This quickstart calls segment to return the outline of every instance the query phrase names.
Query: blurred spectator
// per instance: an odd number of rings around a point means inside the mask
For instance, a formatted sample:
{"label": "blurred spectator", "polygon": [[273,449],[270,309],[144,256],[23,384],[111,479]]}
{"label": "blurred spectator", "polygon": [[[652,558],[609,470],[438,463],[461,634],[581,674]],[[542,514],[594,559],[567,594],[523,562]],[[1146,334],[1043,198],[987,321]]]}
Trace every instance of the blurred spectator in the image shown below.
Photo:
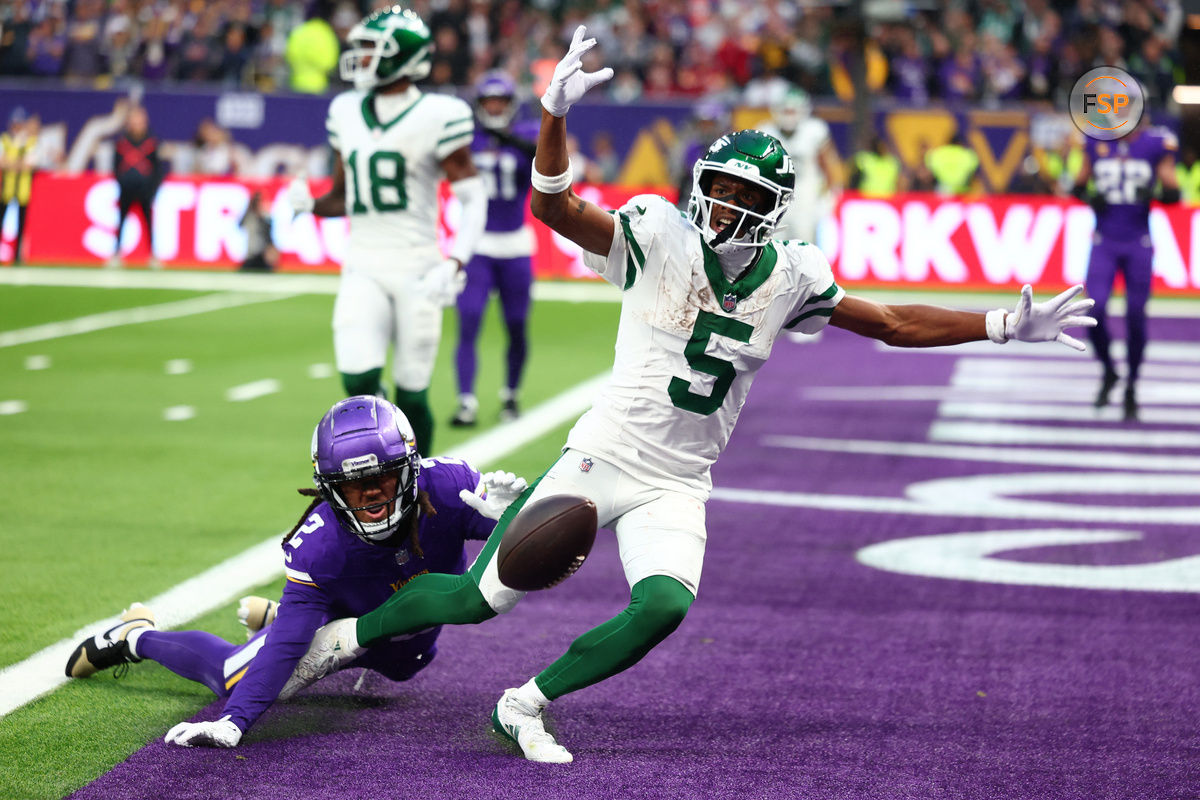
{"label": "blurred spectator", "polygon": [[1175,63],[1167,51],[1167,42],[1155,35],[1150,35],[1143,40],[1140,50],[1129,59],[1129,72],[1140,81],[1147,94],[1147,106],[1154,108],[1163,108],[1171,96],[1174,86],[1181,81],[1177,80]]}
{"label": "blurred spectator", "polygon": [[145,221],[145,234],[151,253],[149,264],[151,268],[158,269],[162,266],[154,254],[153,243],[153,201],[164,174],[163,164],[159,156],[159,141],[150,131],[147,112],[140,106],[134,106],[129,110],[125,128],[117,142],[117,160],[114,172],[118,186],[118,218],[114,251],[106,266],[121,267],[121,236],[126,218],[135,204],[141,208]]}
{"label": "blurred spectator", "polygon": [[975,39],[973,35],[965,37],[952,56],[944,60],[938,72],[939,93],[942,99],[953,102],[962,102],[974,100],[978,97],[981,83],[981,72],[975,49]]}
{"label": "blurred spectator", "polygon": [[141,78],[148,81],[161,81],[170,76],[171,68],[168,58],[169,53],[166,38],[168,31],[167,22],[160,18],[153,18],[147,22],[142,32],[143,38],[138,48],[137,57],[137,71]]}
{"label": "blurred spectator", "polygon": [[593,165],[596,171],[597,181],[608,184],[616,183],[619,177],[621,168],[621,158],[614,145],[610,134],[606,131],[601,130],[594,134],[591,143]]}
{"label": "blurred spectator", "polygon": [[247,255],[239,269],[248,272],[273,272],[278,264],[279,252],[273,243],[272,224],[270,206],[261,192],[254,192],[247,206],[246,211],[241,220],[241,226],[247,237]]}
{"label": "blurred spectator", "polygon": [[63,56],[62,75],[66,80],[90,80],[104,72],[105,61],[101,48],[105,45],[102,35],[101,19],[103,8],[101,0],[80,0],[75,4],[73,18],[67,23],[66,30],[67,47]]}
{"label": "blurred spectator", "polygon": [[195,147],[194,170],[197,174],[208,175],[230,175],[234,173],[234,156],[232,139],[228,131],[222,128],[210,119],[206,118],[199,124],[193,143]]}
{"label": "blurred spectator", "polygon": [[17,218],[16,232],[12,250],[11,265],[19,264],[27,211],[31,198],[32,180],[36,165],[38,123],[36,117],[30,118],[22,107],[17,107],[10,116],[8,130],[0,136],[0,229],[11,205],[15,203]]}
{"label": "blurred spectator", "polygon": [[960,131],[956,131],[950,142],[932,148],[925,154],[925,163],[934,181],[934,188],[939,194],[951,196],[967,194],[978,170],[979,164],[978,155],[967,146]]}
{"label": "blurred spectator", "polygon": [[691,118],[678,135],[671,149],[669,168],[673,183],[678,189],[677,205],[682,212],[687,210],[693,182],[692,167],[717,138],[727,131],[730,123],[728,106],[717,100],[709,99],[697,104]]}
{"label": "blurred spectator", "polygon": [[235,87],[241,85],[252,58],[252,53],[247,42],[246,29],[240,24],[235,23],[227,25],[223,37],[223,45],[219,50],[219,59],[214,68],[213,77],[228,86]]}
{"label": "blurred spectator", "polygon": [[1013,46],[989,34],[982,37],[982,57],[979,62],[983,80],[982,100],[987,105],[995,105],[1002,102],[1018,100],[1024,87],[1025,67]]}
{"label": "blurred spectator", "polygon": [[292,31],[287,40],[286,56],[291,72],[290,86],[293,91],[312,94],[322,94],[329,86],[331,72],[337,67],[340,54],[340,46],[332,26],[319,15],[314,15]]}
{"label": "blurred spectator", "polygon": [[905,27],[898,36],[899,50],[889,58],[888,76],[891,93],[898,99],[917,105],[925,105],[929,102],[932,71],[930,61],[923,53],[913,28]]}
{"label": "blurred spectator", "polygon": [[34,26],[31,15],[31,4],[22,2],[14,3],[11,18],[4,20],[0,26],[0,74],[16,76],[27,75],[30,71],[29,57],[30,39]]}
{"label": "blurred spectator", "polygon": [[1200,205],[1200,161],[1197,157],[1197,151],[1195,145],[1184,145],[1180,152],[1180,158],[1176,166],[1176,170],[1180,186],[1182,202],[1188,205]]}
{"label": "blurred spectator", "polygon": [[858,151],[853,158],[849,185],[866,197],[886,198],[908,190],[908,180],[900,160],[895,154],[886,138],[879,135],[874,135],[868,148]]}
{"label": "blurred spectator", "polygon": [[176,78],[186,81],[208,81],[216,78],[221,51],[215,29],[214,15],[207,11],[201,14],[194,27],[185,34],[179,46],[174,70]]}

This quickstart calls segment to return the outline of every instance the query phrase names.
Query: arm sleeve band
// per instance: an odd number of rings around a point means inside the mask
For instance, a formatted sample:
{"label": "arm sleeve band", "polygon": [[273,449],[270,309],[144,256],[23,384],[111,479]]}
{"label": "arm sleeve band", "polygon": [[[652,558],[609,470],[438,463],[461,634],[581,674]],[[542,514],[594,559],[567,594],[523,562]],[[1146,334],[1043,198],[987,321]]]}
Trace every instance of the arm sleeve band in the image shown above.
{"label": "arm sleeve band", "polygon": [[462,206],[460,222],[449,256],[464,265],[469,261],[484,231],[487,215],[487,199],[486,190],[482,178],[477,175],[456,181],[451,184],[451,190]]}

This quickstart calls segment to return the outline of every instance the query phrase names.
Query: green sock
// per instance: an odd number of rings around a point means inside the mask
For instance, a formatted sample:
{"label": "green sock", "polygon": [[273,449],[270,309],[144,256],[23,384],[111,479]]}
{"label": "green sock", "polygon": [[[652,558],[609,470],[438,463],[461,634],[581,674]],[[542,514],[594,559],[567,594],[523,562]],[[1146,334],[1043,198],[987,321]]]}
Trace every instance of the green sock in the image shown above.
{"label": "green sock", "polygon": [[357,374],[341,373],[343,386],[347,396],[370,395],[381,395],[381,382],[382,368],[376,368]]}
{"label": "green sock", "polygon": [[423,455],[428,456],[433,454],[433,432],[434,422],[427,398],[427,390],[409,391],[396,387],[396,404],[409,420],[415,434],[418,451]]}
{"label": "green sock", "polygon": [[441,624],[477,624],[496,615],[484,599],[473,579],[468,575],[454,575],[435,573],[427,573],[416,577],[389,598],[383,605],[359,618],[356,627],[358,641],[361,646],[368,646],[388,638],[418,631]]}
{"label": "green sock", "polygon": [[658,575],[644,579],[632,588],[630,605],[615,617],[578,637],[565,654],[535,677],[536,684],[548,699],[553,699],[601,681],[625,670],[637,662],[679,626],[695,598],[690,591],[674,578]]}

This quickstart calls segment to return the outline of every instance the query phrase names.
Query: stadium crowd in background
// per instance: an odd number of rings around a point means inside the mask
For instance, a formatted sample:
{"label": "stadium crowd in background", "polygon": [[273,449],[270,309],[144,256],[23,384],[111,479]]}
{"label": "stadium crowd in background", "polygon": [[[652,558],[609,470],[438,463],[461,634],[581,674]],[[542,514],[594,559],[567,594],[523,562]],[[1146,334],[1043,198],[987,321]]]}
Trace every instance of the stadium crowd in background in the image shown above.
{"label": "stadium crowd in background", "polygon": [[[1016,100],[1064,101],[1075,79],[1094,64],[1122,66],[1143,81],[1153,106],[1162,106],[1180,76],[1177,42],[1184,15],[1178,0],[975,0],[896,3],[896,16],[876,16],[858,33],[828,4],[803,4],[786,0],[623,1],[416,0],[409,5],[428,22],[437,46],[430,83],[465,88],[490,68],[504,69],[532,94],[540,94],[559,55],[559,44],[577,24],[586,24],[600,43],[589,59],[614,65],[617,75],[605,92],[614,101],[712,96],[746,104],[782,80],[799,85],[814,96],[852,97],[849,62],[857,42],[862,45],[870,91],[917,103],[935,100],[993,105]],[[338,87],[333,46],[346,47],[346,33],[367,12],[386,3],[363,0],[211,0],[29,0],[0,8],[0,76],[47,76],[93,86],[119,85],[125,82],[205,82],[263,91],[324,92]]]}

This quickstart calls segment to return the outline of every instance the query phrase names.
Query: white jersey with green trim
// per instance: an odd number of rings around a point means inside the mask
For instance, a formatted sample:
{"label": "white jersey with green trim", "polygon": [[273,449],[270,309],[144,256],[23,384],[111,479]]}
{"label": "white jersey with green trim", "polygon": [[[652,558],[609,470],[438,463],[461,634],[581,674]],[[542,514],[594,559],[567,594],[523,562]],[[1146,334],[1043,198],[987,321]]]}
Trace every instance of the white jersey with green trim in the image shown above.
{"label": "white jersey with green trim", "polygon": [[571,430],[566,445],[611,462],[649,485],[685,492],[706,501],[711,489],[710,468],[727,444],[754,377],[767,358],[779,333],[785,328],[813,334],[825,326],[843,294],[824,255],[814,246],[797,242],[772,241],[740,279],[730,284],[712,251],[703,245],[698,230],[661,196],[639,194],[614,213],[616,230],[608,256],[585,253],[584,264],[624,292],[612,374],[592,406]]}
{"label": "white jersey with green trim", "polygon": [[[422,93],[412,86],[402,100],[408,100],[390,120],[380,121],[373,92],[349,91],[339,94],[331,102],[326,123],[329,143],[340,155],[345,173],[345,206],[350,225],[345,267],[352,270],[396,272],[408,270],[423,271],[442,259],[437,243],[438,188],[443,176],[441,161],[454,151],[470,144],[474,131],[473,113],[466,102],[448,95]],[[388,98],[391,105],[401,98]]]}

